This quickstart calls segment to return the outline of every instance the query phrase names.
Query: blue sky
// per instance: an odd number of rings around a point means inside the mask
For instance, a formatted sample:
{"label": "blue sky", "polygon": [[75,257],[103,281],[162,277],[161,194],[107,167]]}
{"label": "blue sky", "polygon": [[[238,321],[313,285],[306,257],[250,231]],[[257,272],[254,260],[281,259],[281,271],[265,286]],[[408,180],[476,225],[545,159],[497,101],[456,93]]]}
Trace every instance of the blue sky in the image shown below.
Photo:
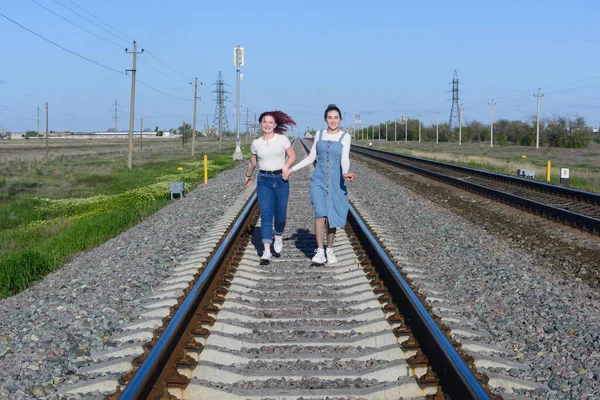
{"label": "blue sky", "polygon": [[[7,0],[0,3],[0,13],[68,49],[120,72],[131,69],[132,56],[124,52],[134,38],[147,53],[138,56],[138,79],[170,97],[138,84],[136,88],[135,129],[143,116],[145,127],[175,128],[185,121],[192,122],[194,88],[188,83],[195,77],[204,84],[199,93],[198,128],[212,120],[215,108],[214,84],[220,70],[230,91],[227,113],[231,129],[235,127],[236,85],[233,49],[238,43],[245,48],[241,102],[252,114],[280,108],[297,120],[299,133],[307,127],[322,128],[322,112],[329,103],[336,103],[346,114],[347,124],[353,124],[354,114],[361,114],[363,126],[421,112],[424,123],[435,123],[435,109],[440,108],[440,121],[448,121],[451,105],[451,83],[454,70],[458,70],[460,103],[464,104],[464,119],[489,123],[489,102],[495,98],[494,118],[524,119],[536,113],[536,88],[542,88],[541,115],[582,115],[594,126],[600,125],[600,57],[598,50],[600,3],[593,1],[497,1],[322,1],[167,1],[147,0]],[[51,130],[91,131],[112,128],[115,97],[119,104],[119,130],[128,130],[131,77],[87,62],[43,40],[0,16],[0,125],[11,131],[36,129],[36,108],[49,101]],[[89,34],[42,8],[37,2],[112,43]],[[65,8],[60,3],[102,26],[103,30]],[[117,34],[85,11],[118,30]]]}

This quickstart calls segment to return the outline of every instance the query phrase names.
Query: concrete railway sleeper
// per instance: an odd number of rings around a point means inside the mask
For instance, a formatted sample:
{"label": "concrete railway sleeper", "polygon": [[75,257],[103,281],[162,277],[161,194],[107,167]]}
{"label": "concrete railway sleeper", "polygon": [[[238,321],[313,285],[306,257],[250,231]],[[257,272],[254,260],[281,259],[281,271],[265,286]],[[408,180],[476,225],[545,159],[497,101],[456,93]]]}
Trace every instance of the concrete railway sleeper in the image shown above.
{"label": "concrete railway sleeper", "polygon": [[[502,399],[489,391],[492,384],[487,376],[477,371],[473,357],[465,352],[467,341],[456,342],[449,327],[443,323],[414,284],[410,269],[404,270],[353,208],[345,231],[338,233],[334,247],[339,262],[332,265],[311,265],[310,261],[316,244],[314,234],[305,227],[313,221],[308,193],[309,170],[293,178],[283,251],[266,264],[260,262],[260,221],[254,193],[241,208],[236,218],[220,226],[230,225],[213,246],[202,245],[190,254],[189,260],[174,270],[171,278],[152,297],[155,301],[141,320],[113,341],[128,343],[95,356],[99,360],[108,360],[79,372],[100,375],[96,380],[89,380],[87,392],[93,389],[108,394],[106,388],[112,385],[108,398],[195,399],[292,399],[356,398],[375,399]],[[82,387],[63,389],[62,394],[86,393]],[[296,152],[302,151],[296,141]]]}

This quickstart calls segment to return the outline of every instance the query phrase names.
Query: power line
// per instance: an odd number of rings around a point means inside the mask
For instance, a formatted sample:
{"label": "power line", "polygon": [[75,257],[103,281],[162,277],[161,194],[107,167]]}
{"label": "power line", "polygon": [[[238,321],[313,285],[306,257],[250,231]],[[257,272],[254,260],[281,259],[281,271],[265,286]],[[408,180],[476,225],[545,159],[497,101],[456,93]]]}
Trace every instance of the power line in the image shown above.
{"label": "power line", "polygon": [[88,11],[83,8],[72,0],[68,0],[77,7],[85,12],[89,15],[91,16],[105,25],[112,29],[116,32],[132,41],[134,40],[113,27],[100,19]]}
{"label": "power line", "polygon": [[[129,36],[121,32],[82,7],[73,0],[67,0],[71,3],[92,17],[121,35],[122,36],[129,39],[130,41],[134,41]],[[190,80],[194,80],[190,76],[176,70],[170,67],[147,50],[146,49],[146,53],[172,71],[177,73],[187,79],[184,81],[179,81],[187,84]],[[177,80],[177,79],[172,77],[153,67],[149,64],[142,62],[145,64],[156,70],[158,72],[172,79]],[[107,30],[105,29],[77,13],[76,14],[97,26],[106,31]],[[54,1],[66,8],[75,13],[75,12],[62,4],[56,0]],[[123,40],[128,41],[120,37],[116,36],[111,32],[107,31],[113,35]]]}
{"label": "power line", "polygon": [[502,103],[509,102],[526,98],[530,98],[531,94],[526,94],[528,95],[521,95],[514,97],[515,96],[502,100],[496,100],[496,103]]}
{"label": "power line", "polygon": [[114,36],[121,40],[122,40],[129,43],[129,40],[123,38],[123,37],[119,36],[99,25],[93,21],[80,14],[63,4],[57,0],[52,0],[55,2],[73,13],[84,19],[97,27]]}
{"label": "power line", "polygon": [[103,40],[120,48],[122,48],[122,46],[97,34],[88,30],[64,17],[61,15],[41,4],[35,0],[30,0],[39,6],[50,12],[58,17],[79,28],[90,34],[99,38]]}
{"label": "power line", "polygon": [[185,98],[184,98],[171,95],[164,92],[160,90],[148,85],[143,82],[142,82],[137,79],[136,78],[136,82],[148,88],[166,96],[181,100],[188,101],[190,100]]}
{"label": "power line", "polygon": [[172,68],[159,59],[151,53],[148,51],[146,51],[146,53],[159,62],[172,71],[175,72],[189,80],[194,80],[194,78],[190,77],[190,76],[183,73]]}
{"label": "power line", "polygon": [[[547,92],[547,94],[551,94],[562,93],[579,90],[582,89],[586,89],[595,87],[600,86],[600,83],[594,83],[586,85],[552,92]],[[543,87],[547,88],[553,88],[573,85],[584,82],[600,79],[600,75],[595,77],[591,77],[579,80],[573,82],[553,85]],[[496,100],[496,102],[505,102],[518,100],[528,98],[532,95],[529,93],[527,94],[513,96],[503,100]]]}
{"label": "power line", "polygon": [[[121,75],[128,75],[123,72],[100,63],[90,59],[75,52],[62,46],[55,42],[37,33],[17,22],[5,15],[0,12],[0,16],[1,16],[20,27],[40,38],[69,53],[87,61],[96,65],[117,73]],[[138,83],[166,96],[181,100],[189,100],[183,98],[171,95],[166,93],[147,84],[136,79]]]}
{"label": "power line", "polygon": [[596,84],[592,84],[578,87],[567,89],[556,91],[546,93],[548,94],[552,94],[563,93],[573,91],[582,90],[600,86],[600,83],[594,83]]}
{"label": "power line", "polygon": [[600,76],[595,76],[597,77],[593,77],[587,78],[573,82],[569,83],[554,85],[549,86],[545,86],[545,88],[553,88],[557,87],[573,85],[576,84],[592,80],[600,79]]}
{"label": "power line", "polygon": [[188,82],[171,76],[161,71],[150,64],[142,60],[139,61],[141,62],[152,69],[161,74],[165,76],[178,82],[185,83],[187,84]]}
{"label": "power line", "polygon": [[39,34],[24,26],[3,14],[0,12],[0,16],[1,16],[13,23],[44,40],[76,56],[94,64],[112,71],[121,74],[125,75],[125,73],[90,59],[66,48]]}

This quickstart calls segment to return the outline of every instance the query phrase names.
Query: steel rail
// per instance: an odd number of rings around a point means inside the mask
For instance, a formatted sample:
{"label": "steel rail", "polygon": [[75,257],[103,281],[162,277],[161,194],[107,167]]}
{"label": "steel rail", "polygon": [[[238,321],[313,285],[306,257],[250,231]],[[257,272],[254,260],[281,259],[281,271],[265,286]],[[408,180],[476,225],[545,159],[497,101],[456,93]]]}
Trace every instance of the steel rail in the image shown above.
{"label": "steel rail", "polygon": [[[402,306],[402,313],[406,315],[408,324],[417,340],[423,349],[440,380],[441,385],[446,393],[452,398],[470,400],[468,399],[489,400],[489,396],[470,370],[424,306],[410,287],[357,212],[351,205],[348,218],[355,232],[359,232],[364,239],[362,244],[382,278],[388,292],[392,295],[395,304]],[[305,143],[301,141],[306,150],[309,150]]]}
{"label": "steel rail", "polygon": [[[452,185],[496,200],[501,201],[538,214],[569,224],[573,225],[593,233],[600,233],[600,219],[595,218],[571,211],[539,202],[509,193],[470,182],[460,178],[456,178],[422,168],[407,164],[381,156],[358,150],[352,150],[359,154],[364,155],[370,158],[385,162],[414,172]],[[517,178],[504,176],[499,174],[493,174],[497,176],[502,176],[522,181],[531,182]],[[381,154],[397,156],[397,153],[383,152]],[[592,193],[577,191],[578,192],[596,195]],[[450,164],[436,163],[440,165],[448,165]],[[560,189],[567,189],[565,188],[554,187]]]}
{"label": "steel rail", "polygon": [[508,175],[491,172],[438,161],[425,159],[387,151],[369,148],[362,146],[352,145],[352,150],[358,153],[366,155],[368,152],[388,155],[409,160],[440,166],[469,174],[530,188],[539,191],[549,193],[593,204],[600,205],[600,194],[555,185],[531,180]]}
{"label": "steel rail", "polygon": [[489,399],[488,395],[452,345],[424,306],[410,287],[355,209],[350,205],[349,221],[355,232],[359,232],[368,241],[363,245],[393,299],[395,304],[402,305],[402,312],[406,317],[406,321],[440,379],[440,383],[445,393],[454,399]]}
{"label": "steel rail", "polygon": [[163,369],[177,343],[184,332],[200,302],[204,297],[217,270],[219,265],[240,232],[257,201],[256,190],[252,195],[214,255],[205,268],[192,289],[151,351],[119,398],[124,400],[135,399],[146,399]]}

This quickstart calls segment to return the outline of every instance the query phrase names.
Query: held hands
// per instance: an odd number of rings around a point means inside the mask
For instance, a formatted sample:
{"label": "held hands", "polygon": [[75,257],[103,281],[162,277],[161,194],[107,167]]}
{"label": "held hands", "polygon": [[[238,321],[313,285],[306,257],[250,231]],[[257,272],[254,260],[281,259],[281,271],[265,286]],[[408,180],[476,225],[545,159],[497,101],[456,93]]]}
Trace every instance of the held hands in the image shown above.
{"label": "held hands", "polygon": [[291,173],[292,172],[290,168],[286,166],[285,165],[282,169],[282,176],[283,180],[287,181],[288,180]]}
{"label": "held hands", "polygon": [[344,179],[349,182],[352,182],[354,180],[355,176],[355,174],[353,173],[345,173],[347,174],[343,174]]}

